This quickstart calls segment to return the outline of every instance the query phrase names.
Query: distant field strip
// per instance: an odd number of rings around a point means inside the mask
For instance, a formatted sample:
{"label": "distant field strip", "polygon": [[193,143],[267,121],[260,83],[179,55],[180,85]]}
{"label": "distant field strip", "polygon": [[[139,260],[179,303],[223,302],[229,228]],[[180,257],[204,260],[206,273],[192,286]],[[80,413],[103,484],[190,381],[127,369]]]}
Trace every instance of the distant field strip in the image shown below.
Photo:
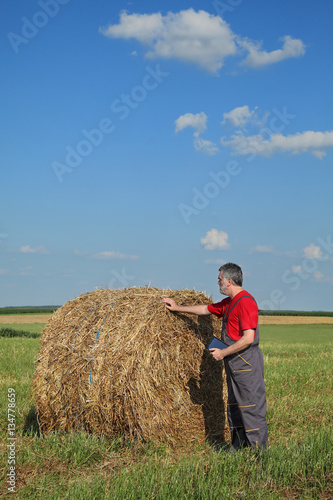
{"label": "distant field strip", "polygon": [[274,325],[303,324],[333,324],[333,317],[319,316],[259,316],[259,324],[262,325],[270,324]]}
{"label": "distant field strip", "polygon": [[[259,325],[266,325],[275,324],[280,325],[287,324],[333,324],[333,317],[317,316],[259,316]],[[0,315],[0,324],[25,324],[36,323],[45,324],[53,314],[15,314],[11,315]]]}
{"label": "distant field strip", "polygon": [[0,323],[3,324],[21,324],[40,323],[44,324],[48,321],[52,314],[15,314],[11,315],[1,315],[0,318]]}

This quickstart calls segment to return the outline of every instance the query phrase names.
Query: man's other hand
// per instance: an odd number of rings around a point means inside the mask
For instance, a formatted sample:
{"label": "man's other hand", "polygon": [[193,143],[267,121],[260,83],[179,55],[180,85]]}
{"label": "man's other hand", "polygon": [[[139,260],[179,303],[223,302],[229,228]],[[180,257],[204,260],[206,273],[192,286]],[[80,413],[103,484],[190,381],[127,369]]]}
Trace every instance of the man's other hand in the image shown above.
{"label": "man's other hand", "polygon": [[224,359],[224,349],[220,349],[214,348],[213,349],[209,349],[209,350],[211,354],[214,358],[216,361],[220,361],[220,360]]}

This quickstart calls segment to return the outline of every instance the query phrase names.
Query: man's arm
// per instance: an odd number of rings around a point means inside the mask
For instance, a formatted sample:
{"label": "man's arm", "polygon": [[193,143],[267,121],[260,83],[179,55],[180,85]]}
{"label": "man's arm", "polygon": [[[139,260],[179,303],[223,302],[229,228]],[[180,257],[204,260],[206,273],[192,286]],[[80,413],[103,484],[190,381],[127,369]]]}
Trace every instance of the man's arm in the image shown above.
{"label": "man's arm", "polygon": [[255,330],[253,329],[243,330],[243,336],[237,341],[232,345],[227,348],[223,349],[210,349],[210,351],[215,360],[221,360],[227,356],[238,352],[244,349],[249,346],[253,343],[254,339]]}
{"label": "man's arm", "polygon": [[171,311],[189,313],[189,314],[202,315],[207,315],[211,314],[208,309],[207,305],[201,304],[189,306],[181,306],[176,303],[173,299],[168,298],[164,298],[163,297],[162,302],[164,302],[167,309]]}

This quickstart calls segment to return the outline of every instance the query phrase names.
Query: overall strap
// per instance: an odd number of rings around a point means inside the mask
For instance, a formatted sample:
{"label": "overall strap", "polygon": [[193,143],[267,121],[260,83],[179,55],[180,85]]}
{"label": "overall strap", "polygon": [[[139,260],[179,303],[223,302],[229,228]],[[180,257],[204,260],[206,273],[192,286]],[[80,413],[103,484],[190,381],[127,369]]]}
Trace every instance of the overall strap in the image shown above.
{"label": "overall strap", "polygon": [[[236,301],[228,312],[227,311],[227,309],[224,315],[223,318],[223,323],[225,323],[227,324],[230,313],[232,310],[241,299],[245,298],[249,298],[255,301],[256,302],[254,298],[253,297],[249,295],[244,295],[246,296],[242,296],[237,300]],[[227,312],[227,315],[226,313]]]}

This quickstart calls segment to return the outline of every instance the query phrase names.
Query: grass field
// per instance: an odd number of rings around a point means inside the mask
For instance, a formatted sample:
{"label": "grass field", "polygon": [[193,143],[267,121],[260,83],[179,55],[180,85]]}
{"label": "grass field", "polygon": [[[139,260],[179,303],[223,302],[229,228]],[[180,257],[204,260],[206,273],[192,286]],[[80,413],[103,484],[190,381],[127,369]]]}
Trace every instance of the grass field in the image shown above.
{"label": "grass field", "polygon": [[[14,495],[7,490],[8,459],[8,389],[15,389],[15,475],[15,498],[72,499],[157,499],[195,499],[199,500],[236,499],[332,499],[332,481],[333,442],[332,419],[333,395],[332,371],[333,351],[333,329],[331,325],[262,325],[260,331],[265,364],[265,375],[267,391],[270,450],[264,456],[247,449],[232,456],[227,449],[216,449],[208,445],[191,445],[182,449],[173,449],[163,445],[158,446],[150,443],[126,442],[121,438],[111,441],[100,437],[77,432],[69,434],[54,433],[38,437],[33,405],[29,387],[34,370],[34,361],[39,345],[39,339],[23,338],[0,338],[1,408],[1,454],[4,458],[1,467],[1,496]],[[43,324],[29,324],[10,325],[19,329],[40,332]]]}

